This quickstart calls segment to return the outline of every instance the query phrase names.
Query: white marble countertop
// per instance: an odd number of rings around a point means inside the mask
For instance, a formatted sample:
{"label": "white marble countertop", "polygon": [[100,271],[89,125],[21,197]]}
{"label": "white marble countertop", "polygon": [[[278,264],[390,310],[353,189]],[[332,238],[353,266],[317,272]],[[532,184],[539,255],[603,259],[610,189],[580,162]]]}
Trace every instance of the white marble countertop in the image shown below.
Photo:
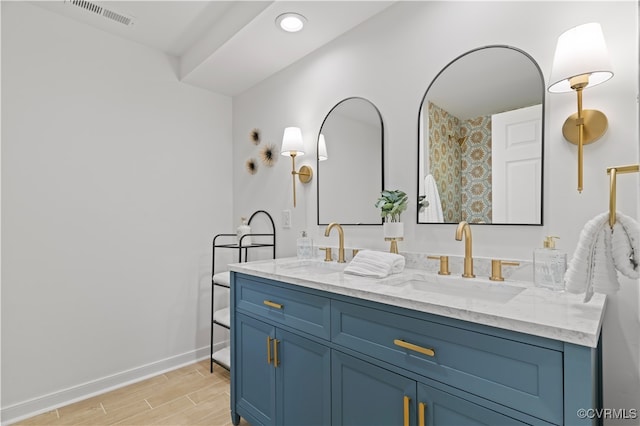
{"label": "white marble countertop", "polygon": [[299,261],[295,257],[271,260],[232,264],[228,266],[230,270],[255,276],[272,279],[299,286],[382,303],[476,323],[596,348],[604,316],[606,297],[601,294],[595,294],[589,303],[583,303],[583,294],[558,293],[534,286],[531,282],[508,280],[497,282],[482,278],[462,278],[458,275],[442,276],[424,270],[404,268],[404,272],[380,279],[364,277],[343,273],[345,265],[317,260]]}

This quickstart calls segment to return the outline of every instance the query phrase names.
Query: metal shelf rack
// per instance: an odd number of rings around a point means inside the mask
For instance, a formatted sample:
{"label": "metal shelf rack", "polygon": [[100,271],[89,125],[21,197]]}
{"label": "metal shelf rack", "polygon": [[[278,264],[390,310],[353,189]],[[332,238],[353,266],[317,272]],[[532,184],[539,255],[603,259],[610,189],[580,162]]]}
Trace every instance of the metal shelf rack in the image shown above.
{"label": "metal shelf rack", "polygon": [[[216,262],[216,249],[233,249],[238,250],[238,263],[246,262],[248,259],[249,250],[262,247],[272,247],[272,256],[275,260],[276,254],[276,235],[275,224],[270,214],[264,210],[257,210],[249,218],[248,225],[250,226],[255,217],[265,216],[268,221],[271,228],[271,233],[249,233],[236,240],[237,236],[235,233],[224,233],[215,235],[212,242],[212,267],[211,314],[210,349],[210,372],[213,372],[213,366],[216,364],[230,371],[230,347],[226,346],[214,352],[214,338],[216,326],[229,330],[230,326],[229,304],[224,308],[215,310],[215,292],[216,288],[225,288],[230,290],[229,275],[228,271],[216,274],[215,272]],[[251,244],[242,244],[246,237],[251,237]],[[234,242],[229,242],[232,237]],[[256,242],[254,237],[258,237]]]}

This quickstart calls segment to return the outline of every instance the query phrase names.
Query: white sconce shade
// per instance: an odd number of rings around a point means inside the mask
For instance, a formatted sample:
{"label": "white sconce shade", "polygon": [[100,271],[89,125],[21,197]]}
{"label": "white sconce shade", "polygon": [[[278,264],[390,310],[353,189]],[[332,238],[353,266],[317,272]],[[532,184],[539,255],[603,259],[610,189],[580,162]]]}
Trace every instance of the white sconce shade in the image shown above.
{"label": "white sconce shade", "polygon": [[300,156],[304,155],[304,148],[302,136],[300,128],[296,127],[285,127],[283,138],[281,150],[281,155],[289,156],[293,153],[295,157],[295,155]]}
{"label": "white sconce shade", "polygon": [[571,92],[573,89],[569,80],[577,76],[588,74],[588,88],[610,79],[613,75],[612,69],[602,29],[599,23],[588,23],[569,29],[558,38],[548,90],[553,93]]}
{"label": "white sconce shade", "polygon": [[327,151],[326,142],[325,138],[323,134],[320,134],[319,138],[318,147],[318,160],[320,161],[324,161],[328,159],[328,155]]}

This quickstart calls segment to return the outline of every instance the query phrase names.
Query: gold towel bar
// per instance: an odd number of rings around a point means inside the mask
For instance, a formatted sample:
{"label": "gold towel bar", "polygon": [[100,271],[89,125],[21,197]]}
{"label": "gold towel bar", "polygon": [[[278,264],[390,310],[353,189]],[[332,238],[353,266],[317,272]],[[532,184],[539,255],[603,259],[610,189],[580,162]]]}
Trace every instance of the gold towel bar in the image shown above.
{"label": "gold towel bar", "polygon": [[633,165],[616,166],[607,168],[607,172],[610,176],[610,189],[609,212],[609,224],[612,229],[616,222],[616,178],[617,174],[634,173],[640,172],[640,164],[631,164]]}

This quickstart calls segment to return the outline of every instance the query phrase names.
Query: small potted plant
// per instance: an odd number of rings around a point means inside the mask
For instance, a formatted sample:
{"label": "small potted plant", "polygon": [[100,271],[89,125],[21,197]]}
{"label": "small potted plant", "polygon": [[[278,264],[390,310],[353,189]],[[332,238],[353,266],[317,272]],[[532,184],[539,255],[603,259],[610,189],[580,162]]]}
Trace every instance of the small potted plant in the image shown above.
{"label": "small potted plant", "polygon": [[401,221],[401,213],[406,210],[408,202],[408,197],[406,193],[400,190],[383,190],[380,197],[376,202],[375,206],[380,209],[381,215],[383,219],[383,232],[385,238],[399,238],[403,237],[403,224]]}

